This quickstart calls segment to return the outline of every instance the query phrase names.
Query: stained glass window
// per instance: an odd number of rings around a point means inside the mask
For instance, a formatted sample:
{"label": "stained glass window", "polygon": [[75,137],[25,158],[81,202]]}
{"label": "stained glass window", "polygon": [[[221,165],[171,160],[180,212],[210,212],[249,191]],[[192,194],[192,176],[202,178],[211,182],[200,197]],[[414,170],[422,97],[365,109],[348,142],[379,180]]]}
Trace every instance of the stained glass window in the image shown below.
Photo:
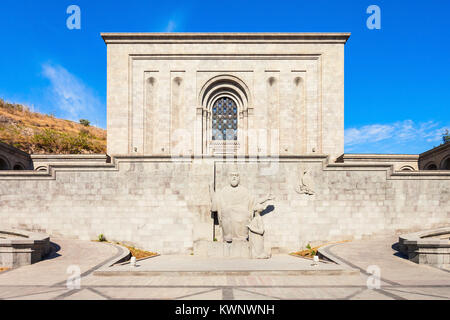
{"label": "stained glass window", "polygon": [[224,97],[217,100],[214,104],[212,108],[212,140],[237,140],[237,107],[235,103],[232,99]]}

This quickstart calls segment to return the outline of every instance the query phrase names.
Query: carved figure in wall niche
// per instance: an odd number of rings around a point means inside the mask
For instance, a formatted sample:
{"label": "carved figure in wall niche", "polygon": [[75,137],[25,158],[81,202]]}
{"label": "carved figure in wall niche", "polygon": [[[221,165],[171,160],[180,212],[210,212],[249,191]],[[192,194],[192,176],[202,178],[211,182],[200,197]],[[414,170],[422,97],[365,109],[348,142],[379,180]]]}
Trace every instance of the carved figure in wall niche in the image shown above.
{"label": "carved figure in wall niche", "polygon": [[310,174],[308,170],[306,169],[301,169],[300,173],[299,184],[296,188],[295,191],[300,194],[313,195],[315,194],[314,188],[315,189],[314,183]]}

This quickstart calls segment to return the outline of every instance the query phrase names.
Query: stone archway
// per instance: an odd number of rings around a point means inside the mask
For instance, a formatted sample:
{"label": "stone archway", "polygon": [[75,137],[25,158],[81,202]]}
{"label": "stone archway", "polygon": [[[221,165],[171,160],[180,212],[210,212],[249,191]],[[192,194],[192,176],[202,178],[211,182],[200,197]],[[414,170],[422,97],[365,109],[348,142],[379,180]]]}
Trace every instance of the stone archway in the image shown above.
{"label": "stone archway", "polygon": [[13,168],[13,170],[25,170],[25,169],[24,165],[20,163],[16,163]]}
{"label": "stone archway", "polygon": [[[243,155],[248,153],[248,140],[247,135],[249,110],[252,110],[252,104],[250,92],[247,85],[240,79],[232,75],[219,75],[208,80],[203,86],[198,97],[200,114],[202,115],[202,154],[215,155]],[[231,139],[217,140],[213,139],[213,131],[217,129],[213,124],[215,114],[213,108],[220,99],[225,99],[232,104],[231,108],[236,108],[236,120],[237,124],[236,131],[236,139]]]}
{"label": "stone archway", "polygon": [[437,164],[431,163],[430,163],[425,166],[425,170],[436,170],[438,169],[436,165]]}
{"label": "stone archway", "polygon": [[7,160],[1,157],[0,158],[0,170],[10,170],[10,166]]}
{"label": "stone archway", "polygon": [[444,158],[441,163],[440,170],[450,170],[450,156],[445,158]]}

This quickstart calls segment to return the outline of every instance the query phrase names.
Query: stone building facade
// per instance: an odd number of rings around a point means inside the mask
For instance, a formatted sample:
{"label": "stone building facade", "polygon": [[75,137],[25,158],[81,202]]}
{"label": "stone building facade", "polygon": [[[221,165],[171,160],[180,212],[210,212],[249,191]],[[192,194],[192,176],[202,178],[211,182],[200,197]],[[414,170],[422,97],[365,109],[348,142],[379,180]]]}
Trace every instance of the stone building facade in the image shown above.
{"label": "stone building facade", "polygon": [[[328,154],[333,160],[344,153],[344,46],[350,35],[337,33],[323,34],[168,34],[108,34],[101,34],[107,46],[108,72],[108,91],[107,95],[108,111],[108,155],[129,154],[158,156],[187,155],[214,155],[223,151],[244,156],[253,155],[291,156],[317,154]],[[237,140],[213,140],[214,134],[224,128],[214,128],[214,104],[224,98],[233,105],[231,120],[236,120]]]}
{"label": "stone building facade", "polygon": [[33,170],[33,163],[31,159],[29,154],[7,144],[0,142],[0,170]]}
{"label": "stone building facade", "polygon": [[[52,234],[89,240],[103,233],[108,239],[129,242],[138,247],[166,254],[190,254],[196,241],[213,239],[214,222],[211,216],[210,186],[216,190],[227,184],[227,174],[236,167],[240,173],[242,185],[258,197],[271,193],[275,197],[273,210],[264,216],[266,246],[277,252],[288,252],[300,249],[308,243],[348,240],[450,225],[450,171],[401,171],[405,165],[414,165],[414,157],[342,157],[344,146],[344,46],[350,34],[327,34],[102,34],[107,46],[108,65],[107,88],[108,157],[83,160],[57,157],[40,160],[43,166],[48,159],[45,171],[25,172],[0,172],[0,226],[40,230]],[[309,175],[313,192],[303,193],[299,185],[305,170]]]}
{"label": "stone building facade", "polygon": [[419,159],[419,164],[420,170],[450,170],[450,141],[439,146],[420,154]]}
{"label": "stone building facade", "polygon": [[338,158],[336,162],[344,163],[351,164],[349,163],[362,164],[392,164],[394,171],[415,171],[419,170],[418,159],[419,161],[419,155],[401,154],[344,154]]}

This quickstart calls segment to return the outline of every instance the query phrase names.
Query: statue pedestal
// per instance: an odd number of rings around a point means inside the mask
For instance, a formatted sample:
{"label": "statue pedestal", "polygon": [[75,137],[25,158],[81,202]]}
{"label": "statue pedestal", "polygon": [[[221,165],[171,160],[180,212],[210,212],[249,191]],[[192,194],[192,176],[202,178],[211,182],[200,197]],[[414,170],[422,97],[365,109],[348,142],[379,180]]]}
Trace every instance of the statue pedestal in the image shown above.
{"label": "statue pedestal", "polygon": [[251,254],[250,245],[248,241],[234,241],[231,243],[211,241],[199,240],[194,243],[194,255],[197,256],[207,257],[226,258],[251,258]]}

